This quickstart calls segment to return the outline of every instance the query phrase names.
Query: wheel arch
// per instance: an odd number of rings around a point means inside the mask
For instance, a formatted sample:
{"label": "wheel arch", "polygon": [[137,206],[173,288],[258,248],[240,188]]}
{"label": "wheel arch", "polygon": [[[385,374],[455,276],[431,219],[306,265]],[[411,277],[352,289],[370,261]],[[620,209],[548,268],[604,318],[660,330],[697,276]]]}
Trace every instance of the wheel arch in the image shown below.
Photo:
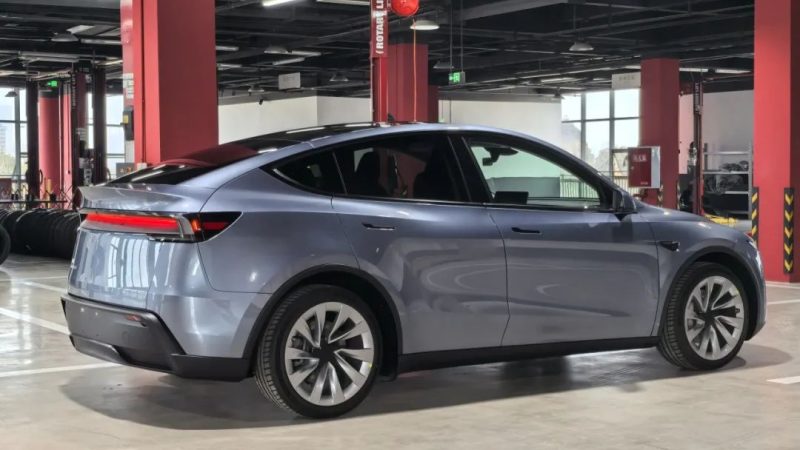
{"label": "wheel arch", "polygon": [[[761,306],[759,300],[759,294],[758,285],[754,275],[748,267],[743,258],[730,248],[713,246],[706,248],[698,252],[682,264],[670,280],[668,290],[661,307],[656,335],[660,335],[666,319],[666,309],[668,305],[668,299],[672,297],[676,282],[694,264],[704,262],[717,263],[730,269],[738,276],[744,287],[751,318],[755,318],[759,316]],[[755,319],[750,321],[745,339],[750,339],[755,332],[757,324]]]}
{"label": "wheel arch", "polygon": [[381,328],[383,347],[383,354],[380,366],[380,375],[394,377],[397,372],[398,359],[402,352],[402,326],[396,306],[387,290],[373,277],[364,271],[347,266],[327,265],[308,269],[292,277],[271,295],[270,300],[260,313],[248,337],[243,356],[249,360],[250,373],[252,373],[259,339],[270,317],[287,294],[300,287],[313,284],[322,284],[340,287],[356,293],[370,306]]}

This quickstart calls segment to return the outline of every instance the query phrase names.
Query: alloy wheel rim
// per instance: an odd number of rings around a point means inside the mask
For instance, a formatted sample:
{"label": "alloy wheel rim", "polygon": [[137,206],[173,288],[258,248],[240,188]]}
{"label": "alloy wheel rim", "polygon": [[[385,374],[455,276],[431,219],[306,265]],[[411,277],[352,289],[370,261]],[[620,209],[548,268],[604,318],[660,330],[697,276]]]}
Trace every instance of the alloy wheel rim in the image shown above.
{"label": "alloy wheel rim", "polygon": [[363,316],[351,306],[338,302],[327,302],[315,306],[304,312],[291,328],[284,349],[284,366],[290,384],[297,394],[310,403],[319,406],[333,406],[341,404],[355,396],[365,385],[371,373],[375,356],[374,339],[369,325]]}
{"label": "alloy wheel rim", "polygon": [[720,360],[730,355],[737,346],[742,336],[745,318],[743,300],[739,291],[735,284],[727,278],[722,276],[713,276],[704,279],[697,284],[691,293],[685,309],[685,330],[686,336],[694,352],[699,356],[707,360],[713,361]]}

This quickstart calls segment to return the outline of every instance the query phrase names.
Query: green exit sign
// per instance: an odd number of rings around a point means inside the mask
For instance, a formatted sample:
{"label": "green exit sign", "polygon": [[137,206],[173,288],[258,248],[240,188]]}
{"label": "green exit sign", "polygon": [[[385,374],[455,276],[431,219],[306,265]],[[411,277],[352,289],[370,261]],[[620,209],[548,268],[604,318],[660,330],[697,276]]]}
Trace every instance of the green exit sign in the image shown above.
{"label": "green exit sign", "polygon": [[52,88],[57,88],[59,84],[57,83],[60,83],[56,80],[51,80],[46,82],[46,86]]}
{"label": "green exit sign", "polygon": [[451,85],[455,85],[464,84],[466,81],[466,76],[465,72],[461,71],[459,72],[453,72],[449,74],[449,82]]}

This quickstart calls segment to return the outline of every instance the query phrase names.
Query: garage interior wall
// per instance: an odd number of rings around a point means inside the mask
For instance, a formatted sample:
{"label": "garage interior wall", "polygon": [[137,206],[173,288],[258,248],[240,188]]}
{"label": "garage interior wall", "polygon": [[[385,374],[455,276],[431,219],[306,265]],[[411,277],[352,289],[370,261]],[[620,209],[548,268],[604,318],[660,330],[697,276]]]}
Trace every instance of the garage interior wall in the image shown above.
{"label": "garage interior wall", "polygon": [[[708,93],[704,95],[703,121],[703,140],[707,143],[711,152],[734,151],[746,151],[752,147],[754,131],[754,99],[752,90],[717,93]],[[683,95],[680,101],[680,122],[679,126],[680,140],[680,173],[686,173],[689,146],[693,140],[693,101],[691,95]]]}
{"label": "garage interior wall", "polygon": [[[220,142],[224,143],[243,138],[283,130],[351,122],[371,121],[371,104],[369,98],[324,97],[320,96],[265,101],[260,106],[257,101],[237,104],[221,105],[219,109]],[[560,102],[440,100],[440,121],[447,123],[485,125],[498,127],[529,134],[556,145],[561,145],[561,106]]]}

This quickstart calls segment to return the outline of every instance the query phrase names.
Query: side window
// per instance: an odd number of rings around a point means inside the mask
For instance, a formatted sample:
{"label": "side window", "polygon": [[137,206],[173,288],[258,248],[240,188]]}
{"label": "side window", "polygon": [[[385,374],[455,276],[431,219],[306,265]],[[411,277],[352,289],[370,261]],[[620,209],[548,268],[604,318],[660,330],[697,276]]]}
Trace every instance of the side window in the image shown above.
{"label": "side window", "polygon": [[604,206],[596,188],[567,169],[549,160],[530,152],[503,144],[499,144],[478,140],[469,140],[469,146],[482,173],[492,197],[495,203],[568,208],[596,209]]}
{"label": "side window", "polygon": [[448,139],[444,136],[409,136],[374,141],[337,150],[335,154],[344,179],[347,193],[353,195],[385,198],[452,201],[465,200],[464,187],[459,174]]}
{"label": "side window", "polygon": [[343,189],[336,165],[333,155],[330,151],[318,153],[292,160],[279,166],[275,169],[275,173],[282,177],[307,188],[328,193],[339,194],[343,193]]}

